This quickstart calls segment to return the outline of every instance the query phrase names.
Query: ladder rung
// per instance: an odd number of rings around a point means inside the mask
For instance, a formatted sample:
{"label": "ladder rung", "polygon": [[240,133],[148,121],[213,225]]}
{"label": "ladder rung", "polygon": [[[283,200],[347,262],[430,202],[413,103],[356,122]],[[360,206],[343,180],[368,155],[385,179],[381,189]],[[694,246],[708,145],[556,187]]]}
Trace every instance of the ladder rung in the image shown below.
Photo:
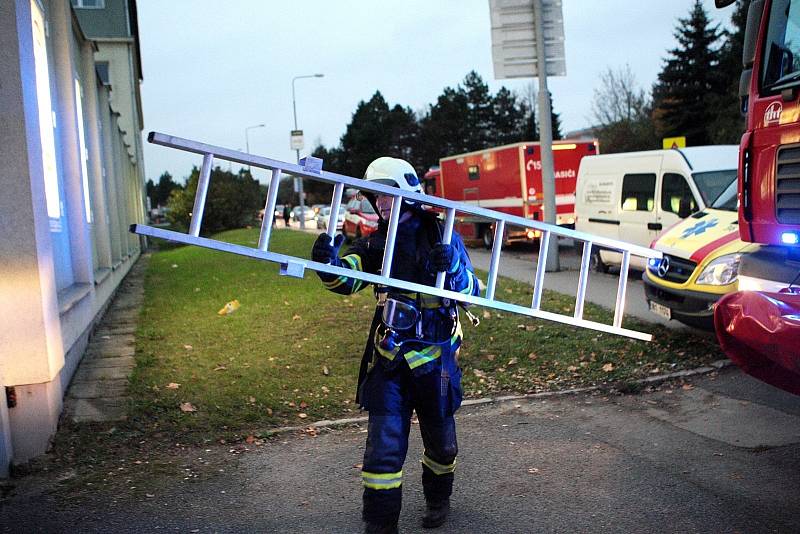
{"label": "ladder rung", "polygon": [[624,313],[626,292],[630,258],[630,251],[622,251],[622,260],[620,268],[620,275],[613,324],[616,327],[621,328]]}
{"label": "ladder rung", "polygon": [[[454,225],[455,215],[455,208],[448,208],[446,211],[445,225],[442,237],[442,244],[450,244]],[[446,276],[446,272],[438,272],[436,278],[435,287],[439,289],[443,289]]]}
{"label": "ladder rung", "polygon": [[498,274],[498,269],[501,250],[503,242],[505,223],[503,220],[497,220],[495,229],[490,263],[486,291],[486,299],[494,299],[496,287],[496,282]]}
{"label": "ladder rung", "polygon": [[203,161],[198,181],[189,230],[189,234],[196,237],[199,236],[210,178],[214,156],[210,152],[203,155]]}
{"label": "ladder rung", "polygon": [[268,247],[271,236],[271,230],[275,215],[275,209],[281,174],[281,169],[274,169],[272,173],[263,217],[258,246],[259,250],[266,251]]}
{"label": "ladder rung", "polygon": [[546,269],[547,256],[549,248],[550,232],[549,230],[544,230],[540,238],[539,254],[535,279],[532,305],[532,309],[539,310],[541,305],[541,300],[543,289],[543,281]]}
{"label": "ladder rung", "polygon": [[331,210],[327,226],[327,233],[332,238],[334,237],[338,223],[338,216],[344,189],[344,184],[340,183],[335,184],[331,204]]}
{"label": "ladder rung", "polygon": [[400,213],[403,200],[401,196],[393,196],[389,223],[388,227],[381,273],[383,277],[391,277],[391,269]]}
{"label": "ladder rung", "polygon": [[586,291],[588,284],[588,275],[591,255],[592,245],[593,245],[591,241],[585,241],[583,251],[579,276],[575,307],[574,318],[583,319],[584,304]]}

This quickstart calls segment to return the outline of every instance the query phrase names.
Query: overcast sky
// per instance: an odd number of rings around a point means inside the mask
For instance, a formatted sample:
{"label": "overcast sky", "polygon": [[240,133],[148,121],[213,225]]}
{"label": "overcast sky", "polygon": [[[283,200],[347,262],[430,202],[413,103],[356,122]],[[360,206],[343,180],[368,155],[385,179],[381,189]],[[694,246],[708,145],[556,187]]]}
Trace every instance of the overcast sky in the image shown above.
{"label": "overcast sky", "polygon": [[[153,130],[235,149],[246,149],[245,127],[265,123],[266,127],[249,130],[250,152],[293,163],[296,154],[289,147],[289,132],[293,128],[292,77],[323,72],[324,78],[299,79],[295,82],[298,126],[305,131],[307,151],[319,142],[336,147],[359,101],[368,99],[379,89],[391,106],[397,103],[420,111],[433,102],[445,87],[458,85],[470,70],[476,70],[495,92],[502,85],[521,92],[536,79],[494,80],[488,0],[295,0],[291,2],[252,0],[137,0],[144,80],[142,86],[145,133]],[[593,92],[603,71],[629,64],[640,86],[648,89],[656,79],[668,50],[677,46],[673,34],[679,17],[686,19],[695,0],[563,0],[567,76],[547,78],[556,111],[561,116],[562,133],[590,126]],[[145,171],[155,181],[165,169],[181,182],[193,165],[200,165],[201,157],[145,143]],[[717,10],[712,0],[702,0],[713,21],[728,26],[733,7]],[[266,182],[265,172],[256,176]]]}

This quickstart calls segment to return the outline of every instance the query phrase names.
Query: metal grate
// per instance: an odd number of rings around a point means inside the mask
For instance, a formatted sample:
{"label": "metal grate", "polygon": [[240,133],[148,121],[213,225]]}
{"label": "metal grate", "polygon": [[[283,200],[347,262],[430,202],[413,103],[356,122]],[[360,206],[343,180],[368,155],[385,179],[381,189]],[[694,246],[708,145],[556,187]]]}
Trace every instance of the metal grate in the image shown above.
{"label": "metal grate", "polygon": [[[322,160],[312,157],[306,158],[297,165],[158,133],[151,132],[147,139],[152,143],[202,155],[203,159],[189,232],[183,233],[136,224],[131,226],[131,232],[279,263],[281,274],[302,278],[306,268],[371,283],[511,312],[648,341],[653,337],[649,334],[622,328],[630,255],[659,259],[663,254],[655,250],[564,228],[467,204],[412,192],[322,170]],[[381,275],[347,269],[270,251],[269,245],[279,184],[283,172],[301,179],[312,179],[334,185],[330,219],[327,226],[329,235],[333,236],[344,189],[349,187],[393,197]],[[484,218],[496,227],[486,288],[482,296],[467,295],[444,289],[445,273],[439,272],[434,287],[390,277],[401,204],[404,199],[414,200],[424,205],[441,209],[446,217],[442,243],[450,243],[456,212]],[[266,169],[272,172],[258,244],[256,248],[223,242],[199,236],[213,162],[215,158]],[[495,294],[505,224],[541,231],[540,252],[533,287],[533,297],[531,306],[501,301]],[[584,244],[576,297],[574,314],[566,315],[542,310],[540,306],[543,292],[548,244],[551,235],[571,238]],[[590,258],[593,244],[622,253],[622,261],[612,325],[584,319],[583,314],[586,291],[588,286]]]}
{"label": "metal grate", "polygon": [[800,224],[800,146],[779,147],[777,158],[776,187],[776,218],[779,223],[786,224]]}
{"label": "metal grate", "polygon": [[681,258],[676,256],[665,254],[660,263],[656,264],[656,266],[648,265],[649,270],[658,277],[667,281],[675,283],[683,283],[687,281],[697,267],[697,263],[692,261]]}

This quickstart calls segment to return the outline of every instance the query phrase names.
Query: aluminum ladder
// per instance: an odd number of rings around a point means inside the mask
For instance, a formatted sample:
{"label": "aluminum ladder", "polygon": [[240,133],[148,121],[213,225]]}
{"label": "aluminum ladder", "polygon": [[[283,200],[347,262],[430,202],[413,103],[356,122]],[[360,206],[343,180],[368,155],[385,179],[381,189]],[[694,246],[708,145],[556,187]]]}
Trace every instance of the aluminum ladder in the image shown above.
{"label": "aluminum ladder", "polygon": [[[404,191],[400,189],[322,170],[322,160],[308,156],[297,165],[151,131],[147,140],[155,144],[202,155],[203,159],[188,234],[137,224],[131,225],[130,232],[278,263],[281,274],[301,278],[307,269],[353,278],[377,285],[391,286],[407,291],[424,293],[457,301],[648,341],[652,335],[622,327],[630,254],[650,258],[661,258],[661,252],[626,243],[437,197]],[[393,197],[381,275],[356,271],[270,251],[269,246],[279,183],[284,174],[325,182],[334,185],[327,233],[333,237],[345,186]],[[450,243],[456,212],[482,217],[496,226],[486,289],[478,296],[467,295],[444,289],[445,273],[439,272],[434,287],[392,278],[391,268],[401,203],[405,199],[416,201],[428,206],[442,209],[446,215],[442,242]],[[259,240],[256,248],[228,243],[199,236],[213,163],[215,158],[222,160],[270,170],[271,176]],[[533,299],[530,307],[499,300],[495,294],[504,230],[507,223],[541,231],[540,250],[533,288]],[[541,310],[541,304],[548,244],[552,235],[572,238],[584,244],[573,316]],[[613,321],[611,325],[582,318],[588,281],[591,251],[594,245],[623,253]]]}

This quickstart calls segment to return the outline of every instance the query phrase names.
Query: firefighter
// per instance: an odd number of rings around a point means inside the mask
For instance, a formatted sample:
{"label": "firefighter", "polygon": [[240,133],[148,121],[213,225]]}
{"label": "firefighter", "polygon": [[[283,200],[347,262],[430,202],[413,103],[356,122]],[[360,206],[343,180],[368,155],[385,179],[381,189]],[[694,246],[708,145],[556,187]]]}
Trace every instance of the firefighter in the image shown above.
{"label": "firefighter", "polygon": [[[361,365],[357,401],[369,414],[368,431],[362,471],[364,532],[395,533],[401,509],[402,469],[407,450],[412,411],[416,411],[424,447],[422,459],[422,483],[427,507],[421,523],[426,529],[443,525],[448,514],[458,451],[454,415],[462,400],[461,373],[457,360],[462,334],[456,302],[420,293],[413,293],[389,287],[375,287],[377,306]],[[442,228],[437,216],[416,203],[403,200],[401,205],[391,273],[392,278],[433,286],[438,272],[446,272],[445,289],[472,295],[478,294],[479,285],[460,237],[454,231],[450,244],[442,244]],[[312,251],[312,260],[379,275],[382,265],[392,196],[366,194],[380,216],[379,227],[373,234],[357,240],[339,257],[343,236],[319,235]],[[364,174],[366,180],[421,194],[422,187],[412,165],[401,159],[381,157],[371,163]],[[349,277],[317,272],[325,287],[340,294],[351,294],[366,287],[367,283]]]}

